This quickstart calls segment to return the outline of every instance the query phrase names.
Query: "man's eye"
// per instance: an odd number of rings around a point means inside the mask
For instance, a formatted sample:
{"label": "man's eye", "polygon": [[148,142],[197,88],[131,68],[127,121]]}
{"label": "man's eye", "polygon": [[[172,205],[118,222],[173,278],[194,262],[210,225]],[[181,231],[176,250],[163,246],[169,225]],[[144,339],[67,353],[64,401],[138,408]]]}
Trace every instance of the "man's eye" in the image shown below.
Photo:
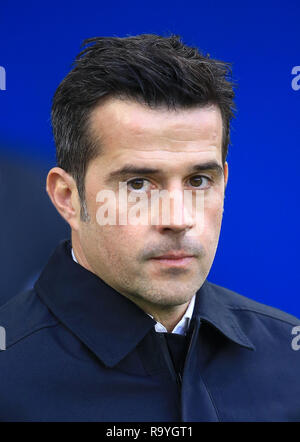
{"label": "man's eye", "polygon": [[143,188],[146,182],[147,184],[148,182],[148,186],[151,184],[146,180],[142,178],[136,178],[138,179],[133,179],[127,182],[127,186],[129,190],[137,191],[140,190],[146,191],[147,190],[147,186],[145,190]]}
{"label": "man's eye", "polygon": [[189,180],[192,186],[195,187],[199,188],[203,188],[207,187],[210,181],[211,181],[208,177],[200,175],[198,175],[193,177]]}

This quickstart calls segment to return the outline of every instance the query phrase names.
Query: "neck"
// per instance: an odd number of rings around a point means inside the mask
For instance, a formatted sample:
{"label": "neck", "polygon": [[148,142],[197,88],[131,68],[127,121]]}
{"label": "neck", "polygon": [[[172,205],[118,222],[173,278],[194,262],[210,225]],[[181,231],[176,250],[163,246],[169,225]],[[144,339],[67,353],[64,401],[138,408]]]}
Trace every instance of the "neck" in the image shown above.
{"label": "neck", "polygon": [[165,327],[168,332],[171,332],[183,317],[189,305],[190,300],[182,305],[172,306],[158,306],[157,304],[153,305],[153,304],[143,300],[135,298],[127,294],[123,296],[125,296],[141,308],[146,313],[152,316],[154,320],[160,323]]}

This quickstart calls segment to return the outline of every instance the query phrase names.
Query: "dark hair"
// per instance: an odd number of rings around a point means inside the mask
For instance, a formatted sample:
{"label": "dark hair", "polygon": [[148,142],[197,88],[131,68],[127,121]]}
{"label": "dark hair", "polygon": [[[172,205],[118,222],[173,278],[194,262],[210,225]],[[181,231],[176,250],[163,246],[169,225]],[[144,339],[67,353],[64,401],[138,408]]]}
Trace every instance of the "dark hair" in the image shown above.
{"label": "dark hair", "polygon": [[166,37],[150,34],[143,34],[124,38],[112,37],[98,37],[85,40],[82,46],[87,46],[78,55],[73,64],[73,68],[60,84],[53,98],[52,113],[52,122],[58,165],[73,176],[76,182],[82,206],[81,217],[86,220],[85,191],[85,176],[88,163],[100,153],[99,145],[89,131],[89,118],[91,111],[107,97],[125,98],[137,101],[152,107],[168,106],[166,108],[188,108],[213,103],[219,107],[222,115],[223,124],[222,161],[224,166],[230,140],[230,122],[234,114],[234,97],[233,84],[230,79],[231,64],[213,59],[208,55],[201,54],[198,49],[183,44],[179,36],[173,35]]}

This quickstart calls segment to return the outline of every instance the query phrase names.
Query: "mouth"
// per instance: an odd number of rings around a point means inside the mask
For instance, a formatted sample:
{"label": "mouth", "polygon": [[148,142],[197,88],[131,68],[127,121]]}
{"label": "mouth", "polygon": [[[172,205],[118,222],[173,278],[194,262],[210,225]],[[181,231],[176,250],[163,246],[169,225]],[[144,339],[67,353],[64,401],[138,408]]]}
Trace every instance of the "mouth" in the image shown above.
{"label": "mouth", "polygon": [[157,257],[151,258],[151,260],[160,264],[161,265],[177,267],[183,267],[188,265],[196,258],[194,257],[196,256],[187,254],[180,252],[173,252],[175,253],[170,253],[163,255]]}

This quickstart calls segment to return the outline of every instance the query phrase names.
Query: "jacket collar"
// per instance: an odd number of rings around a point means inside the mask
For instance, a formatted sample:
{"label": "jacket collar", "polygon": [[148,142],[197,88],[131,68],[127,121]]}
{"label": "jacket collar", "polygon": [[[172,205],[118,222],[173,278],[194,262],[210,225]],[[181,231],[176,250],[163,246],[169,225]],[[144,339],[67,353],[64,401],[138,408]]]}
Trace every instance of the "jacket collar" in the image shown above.
{"label": "jacket collar", "polygon": [[[226,290],[222,287],[215,286],[206,280],[197,293],[194,315],[200,317],[200,320],[205,321],[219,330],[224,335],[232,341],[241,346],[255,351],[255,347],[251,341],[246,335],[242,329],[236,317],[236,314],[231,305],[228,305],[225,296]],[[237,311],[239,306],[237,306]]]}
{"label": "jacket collar", "polygon": [[[137,345],[154,326],[156,322],[134,303],[116,291],[97,276],[72,260],[70,239],[60,243],[54,252],[35,285],[37,293],[56,317],[64,324],[92,351],[101,359],[106,366],[111,367],[115,365],[137,346]],[[229,308],[216,295],[209,282],[205,281],[203,285],[197,292],[193,316],[198,316],[213,325],[231,340],[240,345],[249,348],[255,348],[244,334]]]}

